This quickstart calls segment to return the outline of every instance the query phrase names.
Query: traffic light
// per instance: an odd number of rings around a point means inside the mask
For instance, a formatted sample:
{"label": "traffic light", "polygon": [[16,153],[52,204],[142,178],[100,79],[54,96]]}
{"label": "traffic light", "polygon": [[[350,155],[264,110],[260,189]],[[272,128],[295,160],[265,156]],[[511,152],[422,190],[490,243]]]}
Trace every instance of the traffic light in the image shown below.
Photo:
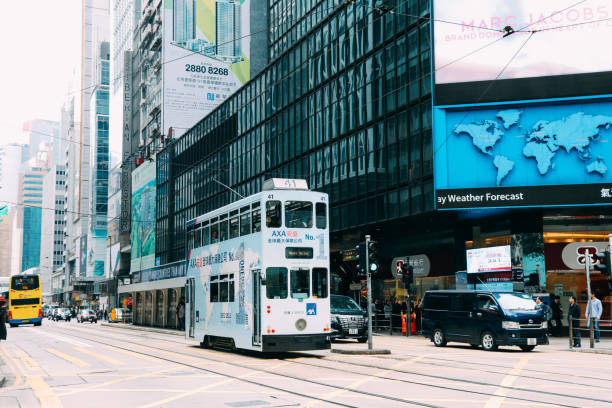
{"label": "traffic light", "polygon": [[366,255],[366,245],[365,243],[361,243],[356,246],[357,253],[358,267],[357,265],[358,271],[358,273],[361,274],[365,275],[367,269],[366,266],[368,263]]}
{"label": "traffic light", "polygon": [[612,266],[610,250],[603,251],[605,252],[596,253],[595,256],[597,259],[598,263],[594,265],[594,268],[602,273],[602,275],[611,276],[612,274]]}
{"label": "traffic light", "polygon": [[368,254],[369,258],[368,263],[370,272],[375,273],[379,270],[377,247],[378,245],[376,241],[369,240],[368,245]]}
{"label": "traffic light", "polygon": [[402,279],[405,286],[407,287],[413,283],[413,267],[411,266],[406,262],[404,263],[403,263],[401,267],[402,271]]}

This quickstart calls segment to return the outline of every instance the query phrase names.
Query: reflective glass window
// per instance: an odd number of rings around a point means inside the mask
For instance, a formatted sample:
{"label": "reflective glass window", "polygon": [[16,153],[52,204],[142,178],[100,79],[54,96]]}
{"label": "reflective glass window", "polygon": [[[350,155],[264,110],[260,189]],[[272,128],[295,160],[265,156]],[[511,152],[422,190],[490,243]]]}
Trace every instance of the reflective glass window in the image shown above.
{"label": "reflective glass window", "polygon": [[324,203],[316,203],[316,227],[320,229],[325,229],[327,226],[326,213],[326,209],[327,205]]}
{"label": "reflective glass window", "polygon": [[290,278],[291,294],[291,298],[300,299],[307,299],[310,295],[310,288],[309,269],[305,268],[300,268],[298,269],[292,269]]}
{"label": "reflective glass window", "polygon": [[287,268],[279,267],[272,267],[266,269],[266,295],[268,299],[286,299],[288,292],[288,275]]}
{"label": "reflective glass window", "polygon": [[313,297],[318,298],[326,298],[328,295],[328,289],[329,285],[327,268],[312,268],[312,293]]}
{"label": "reflective glass window", "polygon": [[305,201],[285,201],[285,226],[289,228],[312,228],[312,203]]}
{"label": "reflective glass window", "polygon": [[270,228],[277,228],[281,227],[281,202],[276,200],[266,202],[266,226]]}

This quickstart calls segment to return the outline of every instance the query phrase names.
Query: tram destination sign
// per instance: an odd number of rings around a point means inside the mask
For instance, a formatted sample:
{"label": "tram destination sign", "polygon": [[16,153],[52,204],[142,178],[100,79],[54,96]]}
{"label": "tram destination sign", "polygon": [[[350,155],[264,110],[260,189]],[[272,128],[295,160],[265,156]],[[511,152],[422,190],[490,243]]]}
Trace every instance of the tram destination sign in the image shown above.
{"label": "tram destination sign", "polygon": [[285,255],[287,259],[313,259],[313,248],[303,247],[287,247],[285,250]]}

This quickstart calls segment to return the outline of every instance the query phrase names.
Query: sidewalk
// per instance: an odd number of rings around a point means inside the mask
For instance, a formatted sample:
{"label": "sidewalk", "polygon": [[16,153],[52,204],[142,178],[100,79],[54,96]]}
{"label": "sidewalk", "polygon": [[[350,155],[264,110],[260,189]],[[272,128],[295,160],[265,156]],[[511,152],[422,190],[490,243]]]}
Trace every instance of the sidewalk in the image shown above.
{"label": "sidewalk", "polygon": [[142,331],[156,333],[175,335],[185,337],[185,332],[180,330],[172,329],[166,329],[154,327],[142,326],[130,324],[122,323],[114,323],[102,322],[101,326],[117,328]]}

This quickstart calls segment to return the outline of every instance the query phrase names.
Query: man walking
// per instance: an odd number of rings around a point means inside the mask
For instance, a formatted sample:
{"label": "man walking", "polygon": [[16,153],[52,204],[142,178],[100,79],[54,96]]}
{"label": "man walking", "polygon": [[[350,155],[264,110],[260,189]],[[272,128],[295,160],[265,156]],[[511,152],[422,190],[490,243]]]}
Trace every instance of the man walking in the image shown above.
{"label": "man walking", "polygon": [[579,305],[577,304],[574,296],[570,296],[569,300],[568,317],[568,323],[572,325],[573,337],[573,347],[581,347],[581,335],[579,330],[580,322],[580,318],[581,314]]}
{"label": "man walking", "polygon": [[7,331],[6,327],[7,317],[7,312],[5,306],[6,302],[4,297],[0,295],[0,340],[5,340],[6,342],[7,336]]}
{"label": "man walking", "polygon": [[[603,309],[601,301],[592,292],[591,296],[591,300],[590,300],[586,310],[585,315],[587,319],[587,327],[591,328],[590,327],[591,322],[593,319],[594,329],[594,336],[595,342],[600,342],[600,336],[599,321],[601,317]],[[589,311],[591,312],[591,316],[589,315]]]}
{"label": "man walking", "polygon": [[560,336],[561,334],[563,308],[560,303],[560,296],[554,296],[553,304],[552,302],[551,306],[552,312],[551,326],[551,330],[552,334],[556,336]]}

